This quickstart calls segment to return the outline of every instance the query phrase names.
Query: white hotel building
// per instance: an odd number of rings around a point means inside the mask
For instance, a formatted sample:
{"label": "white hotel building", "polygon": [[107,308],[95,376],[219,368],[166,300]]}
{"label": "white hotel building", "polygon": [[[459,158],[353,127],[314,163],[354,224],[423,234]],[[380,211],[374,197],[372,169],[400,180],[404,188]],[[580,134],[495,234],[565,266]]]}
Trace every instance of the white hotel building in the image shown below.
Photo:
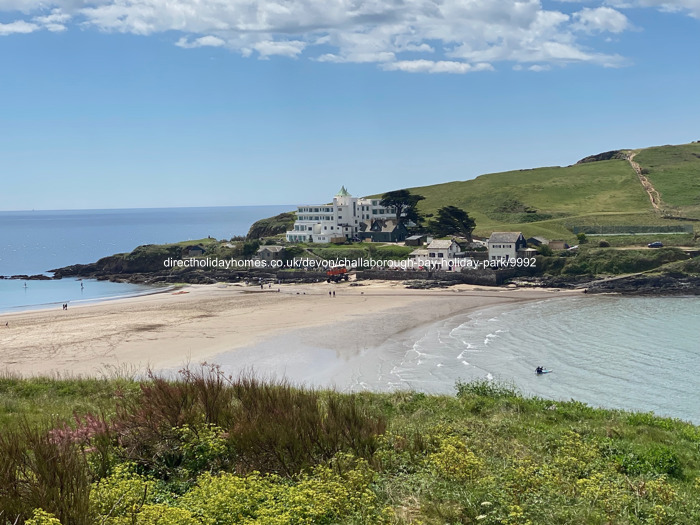
{"label": "white hotel building", "polygon": [[362,231],[369,229],[374,219],[390,219],[395,218],[395,209],[391,207],[384,207],[379,204],[381,199],[371,199],[352,197],[343,185],[331,204],[298,206],[297,219],[294,224],[294,229],[286,232],[286,239],[290,242],[301,242],[330,243],[331,239],[342,238],[351,239],[355,237]]}

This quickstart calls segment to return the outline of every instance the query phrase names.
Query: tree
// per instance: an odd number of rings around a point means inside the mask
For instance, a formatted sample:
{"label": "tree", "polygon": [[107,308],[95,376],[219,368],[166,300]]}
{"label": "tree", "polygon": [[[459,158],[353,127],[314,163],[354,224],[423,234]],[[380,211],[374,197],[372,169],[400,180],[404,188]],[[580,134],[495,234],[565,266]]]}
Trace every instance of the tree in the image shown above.
{"label": "tree", "polygon": [[390,192],[383,195],[380,205],[387,207],[394,207],[396,212],[396,219],[398,223],[404,223],[408,221],[412,221],[416,223],[420,223],[421,217],[417,210],[417,206],[418,202],[425,199],[422,195],[412,195],[408,189],[403,189]]}
{"label": "tree", "polygon": [[469,216],[467,212],[454,206],[447,206],[439,209],[435,218],[430,224],[430,229],[436,236],[443,237],[453,235],[457,235],[464,236],[467,240],[472,241],[472,233],[476,225],[475,221]]}

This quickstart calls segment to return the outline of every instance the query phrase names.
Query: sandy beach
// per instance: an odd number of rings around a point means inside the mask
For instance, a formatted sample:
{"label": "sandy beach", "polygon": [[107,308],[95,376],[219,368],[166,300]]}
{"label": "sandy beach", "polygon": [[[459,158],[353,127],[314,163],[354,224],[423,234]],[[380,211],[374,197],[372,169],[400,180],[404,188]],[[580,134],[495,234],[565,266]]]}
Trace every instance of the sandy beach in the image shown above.
{"label": "sandy beach", "polygon": [[[150,367],[157,370],[171,368],[212,359],[219,355],[259,344],[304,329],[310,343],[321,340],[326,348],[351,352],[355,349],[378,345],[388,338],[409,329],[479,308],[563,296],[574,292],[526,289],[487,288],[459,285],[445,289],[409,290],[400,282],[373,282],[355,286],[337,284],[283,285],[262,290],[258,287],[237,285],[193,285],[178,291],[72,307],[65,311],[58,309],[0,315],[0,368],[25,375],[62,374],[99,375],[115,367],[134,372]],[[328,291],[336,291],[335,297],[329,295]]]}

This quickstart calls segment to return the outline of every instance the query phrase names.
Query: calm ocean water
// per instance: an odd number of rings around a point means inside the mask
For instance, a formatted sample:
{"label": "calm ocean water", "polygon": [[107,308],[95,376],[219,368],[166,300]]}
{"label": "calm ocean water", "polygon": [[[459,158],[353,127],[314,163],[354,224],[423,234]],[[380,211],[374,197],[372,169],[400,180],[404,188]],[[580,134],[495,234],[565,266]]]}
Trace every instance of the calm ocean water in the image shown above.
{"label": "calm ocean water", "polygon": [[[700,297],[635,297],[593,296],[560,299],[531,303],[511,308],[491,308],[433,325],[385,346],[377,363],[381,382],[389,386],[404,386],[432,392],[452,392],[456,380],[495,379],[513,383],[526,394],[561,400],[575,399],[596,406],[647,411],[700,423],[700,377],[697,372],[700,359]],[[537,376],[533,370],[539,365],[552,369],[552,374]],[[355,378],[358,385],[373,378],[361,374]]]}
{"label": "calm ocean water", "polygon": [[[139,245],[174,242],[211,236],[218,239],[227,239],[237,235],[245,235],[253,221],[295,208],[288,205],[276,206],[260,206],[187,208],[0,212],[0,275],[37,274],[72,264],[93,262],[104,256],[130,251]],[[24,289],[24,281],[0,280],[0,311],[14,311],[42,305],[47,306],[67,301],[90,300],[141,293],[145,287],[122,284],[91,281],[82,287],[74,280],[65,279],[58,281],[29,281]]]}
{"label": "calm ocean water", "polygon": [[[492,379],[515,384],[524,394],[559,400],[575,399],[595,406],[646,411],[700,423],[700,377],[697,370],[700,357],[700,297],[654,297],[581,296],[485,309],[412,330],[378,347],[367,349],[349,358],[329,349],[297,346],[287,338],[222,356],[222,364],[232,373],[252,367],[261,373],[318,386],[333,386],[342,390],[362,390],[385,391],[408,389],[430,393],[455,394],[455,382],[476,379]],[[540,364],[554,372],[538,377],[533,370]]]}

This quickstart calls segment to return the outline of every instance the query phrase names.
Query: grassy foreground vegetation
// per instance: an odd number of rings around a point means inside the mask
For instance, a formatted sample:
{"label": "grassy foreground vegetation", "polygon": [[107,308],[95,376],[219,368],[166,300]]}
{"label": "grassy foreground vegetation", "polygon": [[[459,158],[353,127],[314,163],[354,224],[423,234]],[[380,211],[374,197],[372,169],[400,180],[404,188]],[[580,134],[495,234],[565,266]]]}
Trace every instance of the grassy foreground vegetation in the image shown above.
{"label": "grassy foreground vegetation", "polygon": [[[24,523],[32,525],[106,524],[360,524],[365,523],[484,524],[668,524],[700,522],[700,427],[647,414],[594,409],[581,403],[524,398],[509,386],[485,382],[456,384],[457,396],[432,396],[411,392],[351,395],[293,388],[285,383],[264,383],[250,377],[227,378],[214,366],[182,371],[175,381],[152,376],[143,381],[95,379],[34,379],[0,378],[0,523]],[[36,415],[34,407],[46,407]]]}

